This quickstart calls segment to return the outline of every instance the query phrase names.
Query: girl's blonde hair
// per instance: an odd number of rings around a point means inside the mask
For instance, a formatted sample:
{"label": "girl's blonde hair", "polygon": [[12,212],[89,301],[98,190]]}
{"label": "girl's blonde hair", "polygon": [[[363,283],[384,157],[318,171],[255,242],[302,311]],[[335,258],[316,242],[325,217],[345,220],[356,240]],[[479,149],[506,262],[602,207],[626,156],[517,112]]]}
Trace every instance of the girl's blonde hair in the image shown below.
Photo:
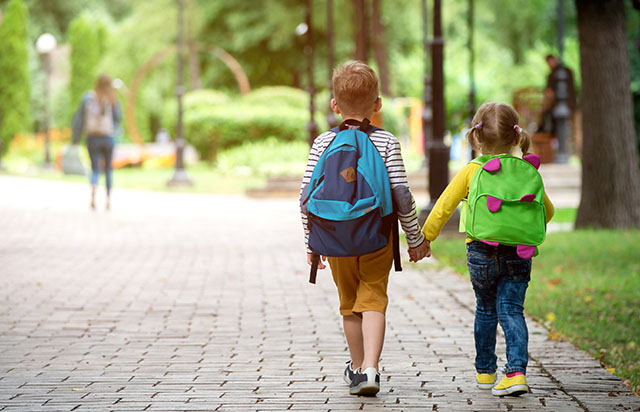
{"label": "girl's blonde hair", "polygon": [[531,139],[527,132],[518,125],[519,121],[519,115],[513,107],[507,104],[500,103],[486,102],[481,105],[473,118],[471,127],[466,136],[472,148],[480,153],[492,152],[498,149],[510,147],[516,143],[520,146],[523,155],[527,155],[531,143]]}
{"label": "girl's blonde hair", "polygon": [[97,102],[102,102],[106,99],[113,107],[116,102],[116,94],[115,90],[112,85],[112,81],[111,77],[105,74],[99,76],[94,85],[94,91]]}

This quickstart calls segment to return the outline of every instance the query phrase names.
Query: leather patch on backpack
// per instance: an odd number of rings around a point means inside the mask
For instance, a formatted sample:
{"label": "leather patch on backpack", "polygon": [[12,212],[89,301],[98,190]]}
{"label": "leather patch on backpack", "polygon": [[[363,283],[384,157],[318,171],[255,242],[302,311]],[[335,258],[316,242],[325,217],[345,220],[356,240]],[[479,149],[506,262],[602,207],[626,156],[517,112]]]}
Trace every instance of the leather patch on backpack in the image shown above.
{"label": "leather patch on backpack", "polygon": [[353,167],[349,167],[341,172],[340,173],[347,183],[351,183],[355,181],[356,181],[356,173]]}

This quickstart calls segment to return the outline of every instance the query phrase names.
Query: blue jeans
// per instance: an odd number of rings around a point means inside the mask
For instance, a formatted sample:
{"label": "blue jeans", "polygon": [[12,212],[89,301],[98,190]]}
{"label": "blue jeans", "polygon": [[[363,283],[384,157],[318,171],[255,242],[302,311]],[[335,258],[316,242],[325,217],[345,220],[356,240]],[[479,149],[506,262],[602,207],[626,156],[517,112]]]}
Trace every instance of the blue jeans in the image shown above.
{"label": "blue jeans", "polygon": [[113,137],[92,136],[88,136],[87,141],[87,146],[91,161],[92,172],[91,179],[91,184],[95,186],[98,182],[99,173],[101,168],[100,160],[104,159],[104,167],[106,182],[107,193],[110,193],[112,185],[112,160],[115,141]]}
{"label": "blue jeans", "polygon": [[525,373],[528,360],[528,331],[523,313],[525,296],[531,273],[531,259],[522,259],[517,255],[515,247],[501,245],[494,247],[474,240],[467,246],[467,261],[471,280],[476,298],[476,307],[474,327],[474,336],[476,348],[475,366],[478,373],[494,373],[497,369],[497,358],[495,354],[497,323],[500,323],[505,335],[507,359],[504,373],[519,372]]}

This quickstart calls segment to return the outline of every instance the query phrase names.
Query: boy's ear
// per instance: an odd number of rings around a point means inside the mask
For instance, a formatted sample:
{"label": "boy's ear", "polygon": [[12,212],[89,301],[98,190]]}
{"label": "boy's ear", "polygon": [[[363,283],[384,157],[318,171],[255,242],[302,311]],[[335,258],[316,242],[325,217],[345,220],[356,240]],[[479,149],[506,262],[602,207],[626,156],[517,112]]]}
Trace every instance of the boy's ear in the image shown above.
{"label": "boy's ear", "polygon": [[340,110],[335,99],[336,98],[332,98],[330,102],[330,107],[333,112],[337,114],[340,114]]}
{"label": "boy's ear", "polygon": [[376,101],[374,109],[374,113],[380,111],[382,107],[382,98],[380,97],[379,96],[376,100]]}

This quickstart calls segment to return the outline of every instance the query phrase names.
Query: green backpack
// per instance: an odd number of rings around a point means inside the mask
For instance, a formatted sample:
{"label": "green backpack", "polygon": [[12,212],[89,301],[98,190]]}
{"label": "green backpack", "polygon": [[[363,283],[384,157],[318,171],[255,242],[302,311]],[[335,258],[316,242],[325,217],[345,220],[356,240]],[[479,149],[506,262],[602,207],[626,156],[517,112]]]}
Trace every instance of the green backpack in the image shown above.
{"label": "green backpack", "polygon": [[467,202],[463,202],[463,210],[461,224],[470,238],[494,246],[502,245],[516,246],[518,256],[527,260],[537,254],[537,247],[544,241],[546,233],[546,213],[544,203],[544,188],[541,176],[537,170],[540,164],[540,158],[534,154],[528,154],[521,159],[508,154],[484,155],[471,161],[481,165],[471,180]]}

